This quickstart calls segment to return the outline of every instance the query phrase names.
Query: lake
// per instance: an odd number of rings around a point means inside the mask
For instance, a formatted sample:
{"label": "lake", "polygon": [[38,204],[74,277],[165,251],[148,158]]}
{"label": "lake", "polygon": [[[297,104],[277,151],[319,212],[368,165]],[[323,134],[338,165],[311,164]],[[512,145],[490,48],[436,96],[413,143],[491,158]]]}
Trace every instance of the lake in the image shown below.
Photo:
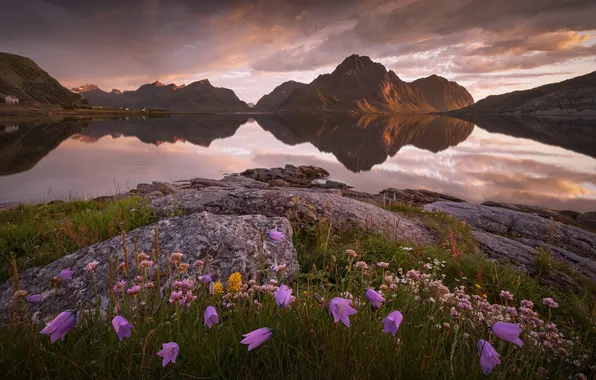
{"label": "lake", "polygon": [[353,117],[329,115],[325,117],[254,115],[218,115],[192,116],[174,115],[162,118],[110,120],[66,120],[59,122],[0,122],[0,203],[31,202],[109,195],[130,190],[141,182],[187,180],[195,177],[220,178],[227,173],[240,172],[247,168],[283,166],[287,164],[319,166],[329,170],[332,179],[344,182],[359,190],[373,193],[389,187],[433,190],[475,202],[493,200],[580,211],[596,210],[596,119],[546,118],[489,116],[465,120],[450,117],[425,115],[373,116]]}

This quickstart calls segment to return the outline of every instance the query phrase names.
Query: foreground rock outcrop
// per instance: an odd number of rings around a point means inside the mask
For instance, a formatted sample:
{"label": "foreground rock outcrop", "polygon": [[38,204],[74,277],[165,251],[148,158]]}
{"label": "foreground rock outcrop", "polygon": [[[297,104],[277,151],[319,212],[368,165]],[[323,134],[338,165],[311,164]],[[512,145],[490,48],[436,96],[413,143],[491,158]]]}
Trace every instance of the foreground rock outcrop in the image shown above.
{"label": "foreground rock outcrop", "polygon": [[484,252],[491,257],[498,259],[504,259],[524,268],[531,272],[536,272],[538,249],[543,249],[551,253],[554,258],[571,266],[576,270],[591,278],[596,280],[596,234],[587,231],[576,227],[538,216],[506,209],[466,203],[442,202],[438,202],[424,206],[426,210],[444,212],[470,224],[474,230],[473,234]]}
{"label": "foreground rock outcrop", "polygon": [[[279,217],[268,217],[261,215],[228,216],[205,213],[197,213],[187,216],[162,220],[157,223],[159,244],[162,259],[160,263],[163,274],[168,265],[166,256],[178,250],[184,254],[183,261],[191,264],[188,270],[192,277],[199,273],[192,265],[198,259],[207,260],[206,271],[212,274],[214,281],[227,279],[232,272],[239,271],[245,279],[255,279],[259,268],[268,269],[281,264],[287,265],[285,275],[291,278],[297,274],[299,270],[296,253],[292,243],[292,228],[287,219]],[[98,261],[95,273],[95,277],[103,308],[108,305],[109,256],[117,257],[119,263],[124,261],[122,237],[116,237],[78,251],[57,260],[47,266],[30,269],[20,274],[20,287],[27,290],[29,294],[42,293],[42,303],[32,306],[33,311],[40,310],[42,315],[95,304],[95,295],[91,274],[84,269],[89,262]],[[129,253],[129,268],[135,268],[134,247],[133,241],[137,241],[138,251],[148,253],[155,249],[154,225],[133,230],[126,237],[126,246]],[[0,321],[5,321],[8,317],[13,291],[10,280],[0,286]],[[50,289],[50,280],[65,268],[71,268],[73,272],[72,280],[62,281],[55,293]],[[274,230],[283,232],[285,237],[279,241],[273,241],[268,236],[268,232]],[[155,271],[151,268],[148,273],[150,281],[155,278]],[[122,275],[118,275],[113,281],[120,281]]]}

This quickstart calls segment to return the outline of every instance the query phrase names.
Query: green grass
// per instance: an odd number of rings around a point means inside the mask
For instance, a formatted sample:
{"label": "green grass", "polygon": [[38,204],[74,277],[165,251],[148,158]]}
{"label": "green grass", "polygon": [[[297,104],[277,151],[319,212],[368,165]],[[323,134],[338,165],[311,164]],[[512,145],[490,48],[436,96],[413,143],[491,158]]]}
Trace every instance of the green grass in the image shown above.
{"label": "green grass", "polygon": [[72,252],[138,227],[152,223],[156,219],[149,209],[146,202],[139,198],[127,198],[121,200],[93,201],[56,202],[38,205],[20,205],[15,210],[0,211],[0,277],[0,281],[7,280],[9,272],[8,263],[12,257],[16,257],[20,271],[30,267],[44,265]]}

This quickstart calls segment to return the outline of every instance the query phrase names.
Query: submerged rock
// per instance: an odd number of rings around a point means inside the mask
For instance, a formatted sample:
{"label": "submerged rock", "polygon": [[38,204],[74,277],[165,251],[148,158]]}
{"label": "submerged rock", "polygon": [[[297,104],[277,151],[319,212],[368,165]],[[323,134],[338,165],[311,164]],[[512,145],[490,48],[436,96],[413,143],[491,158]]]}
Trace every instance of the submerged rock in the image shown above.
{"label": "submerged rock", "polygon": [[[225,282],[231,273],[239,271],[245,280],[257,278],[258,268],[267,269],[277,265],[286,264],[285,277],[292,279],[299,271],[297,256],[292,241],[292,228],[287,219],[279,217],[268,217],[260,215],[231,216],[225,215],[215,215],[204,212],[182,217],[161,220],[157,224],[161,259],[162,277],[167,267],[167,257],[177,250],[184,254],[183,261],[190,264],[188,271],[194,280],[200,272],[192,266],[194,262],[209,255],[206,271],[212,275],[214,281],[221,280]],[[95,270],[95,277],[103,308],[108,305],[108,264],[110,256],[117,257],[119,262],[124,262],[122,236],[118,236],[63,257],[43,267],[32,268],[20,274],[20,288],[27,290],[29,294],[42,293],[42,302],[38,305],[31,305],[32,312],[40,310],[43,315],[95,304],[95,293],[93,287],[91,273],[85,270],[86,265],[94,260],[99,262]],[[154,225],[133,230],[126,237],[126,246],[129,253],[129,266],[134,272],[135,264],[133,240],[136,240],[139,252],[149,253],[155,249]],[[13,293],[12,282],[8,281],[0,285],[0,321],[7,319]],[[71,268],[73,272],[72,280],[62,281],[54,295],[50,288],[51,279],[63,268]],[[283,232],[284,238],[279,241],[272,241],[268,236],[268,232],[274,230]],[[149,269],[150,280],[155,277],[155,269]],[[122,276],[118,275],[112,281],[119,281]]]}

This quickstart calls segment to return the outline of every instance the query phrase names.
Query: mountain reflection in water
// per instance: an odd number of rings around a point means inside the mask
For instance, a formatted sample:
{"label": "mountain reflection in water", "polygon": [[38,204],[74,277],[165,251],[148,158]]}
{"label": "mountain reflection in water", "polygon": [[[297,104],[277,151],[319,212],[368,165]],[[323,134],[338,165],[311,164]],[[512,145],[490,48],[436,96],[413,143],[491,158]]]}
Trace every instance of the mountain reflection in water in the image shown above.
{"label": "mountain reflection in water", "polygon": [[586,133],[595,125],[588,120],[487,117],[467,120],[443,116],[421,115],[366,116],[356,117],[330,115],[315,117],[304,115],[215,115],[191,116],[175,115],[163,118],[113,120],[66,120],[59,122],[10,122],[8,126],[0,124],[0,202],[23,201],[63,197],[71,192],[85,196],[103,195],[136,187],[137,183],[156,180],[173,181],[201,176],[219,178],[226,172],[237,172],[247,168],[307,164],[322,166],[329,170],[333,178],[354,186],[359,190],[374,192],[386,187],[430,189],[473,201],[496,200],[582,210],[596,209],[596,169],[594,133]]}

